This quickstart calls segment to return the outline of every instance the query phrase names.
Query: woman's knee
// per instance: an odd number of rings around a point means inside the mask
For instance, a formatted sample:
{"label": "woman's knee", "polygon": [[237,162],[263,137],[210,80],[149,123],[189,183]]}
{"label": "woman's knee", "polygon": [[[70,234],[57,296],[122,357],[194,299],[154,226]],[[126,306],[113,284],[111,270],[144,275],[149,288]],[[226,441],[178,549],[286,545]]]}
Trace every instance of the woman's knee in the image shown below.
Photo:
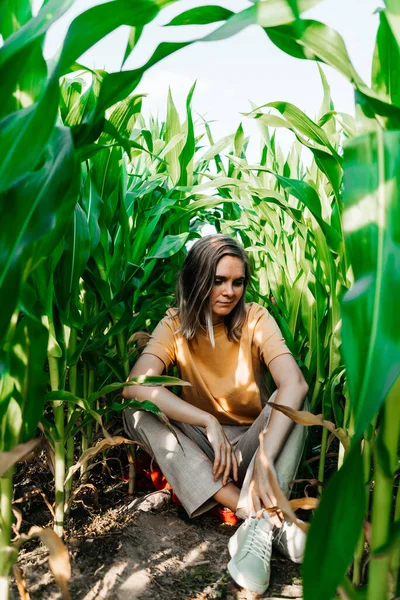
{"label": "woman's knee", "polygon": [[147,430],[154,427],[158,422],[158,420],[156,416],[148,411],[128,408],[123,411],[123,417],[124,427],[128,434],[136,441],[136,438],[141,438],[141,434]]}

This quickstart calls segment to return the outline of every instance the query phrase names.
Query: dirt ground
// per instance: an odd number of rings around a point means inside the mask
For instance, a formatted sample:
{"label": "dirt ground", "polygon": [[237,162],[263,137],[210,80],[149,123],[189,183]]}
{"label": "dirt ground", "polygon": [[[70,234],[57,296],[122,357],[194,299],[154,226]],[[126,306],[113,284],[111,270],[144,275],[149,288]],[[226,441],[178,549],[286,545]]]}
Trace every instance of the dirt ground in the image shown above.
{"label": "dirt ground", "polygon": [[[215,516],[205,515],[190,521],[182,508],[170,502],[170,496],[164,492],[152,495],[139,507],[127,508],[132,501],[127,494],[127,483],[115,480],[106,485],[97,484],[98,503],[93,502],[93,493],[89,488],[84,496],[79,496],[74,505],[66,530],[65,540],[70,553],[72,568],[70,591],[72,600],[196,600],[220,598],[231,600],[239,600],[260,597],[240,589],[229,576],[226,566],[229,559],[227,543],[235,528],[219,521]],[[22,569],[31,600],[61,600],[61,595],[48,568],[48,551],[37,541],[32,540],[22,547],[17,564]],[[271,585],[262,598],[302,598],[299,566],[274,553],[272,560]],[[35,495],[23,508],[23,531],[34,525],[51,525],[51,516],[40,495]],[[11,600],[19,600],[17,589],[13,584]],[[43,473],[34,479],[44,486]],[[31,472],[25,480],[33,481]],[[141,496],[147,495],[149,491],[142,491]]]}

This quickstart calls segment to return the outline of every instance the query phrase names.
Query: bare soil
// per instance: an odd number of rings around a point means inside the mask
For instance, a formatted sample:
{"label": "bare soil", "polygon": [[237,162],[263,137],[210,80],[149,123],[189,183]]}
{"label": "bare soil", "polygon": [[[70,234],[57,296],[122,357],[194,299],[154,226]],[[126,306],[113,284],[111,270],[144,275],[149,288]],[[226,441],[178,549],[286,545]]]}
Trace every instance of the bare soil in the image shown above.
{"label": "bare soil", "polygon": [[[127,494],[127,484],[117,478],[105,482],[104,478],[97,483],[98,498],[97,507],[92,488],[85,488],[75,502],[65,530],[65,540],[70,553],[72,568],[70,591],[72,600],[198,600],[220,598],[231,600],[249,599],[258,597],[241,589],[231,579],[226,568],[229,558],[227,543],[236,528],[220,522],[215,516],[205,515],[190,521],[182,508],[171,503],[167,493],[154,495],[140,507],[150,509],[145,512],[137,508],[127,508],[133,500]],[[31,600],[61,600],[62,596],[48,568],[48,551],[37,541],[31,540],[20,550],[18,565],[22,570]],[[302,598],[299,566],[278,555],[272,555],[271,584],[263,598],[272,600],[279,598]],[[22,531],[26,531],[32,525],[51,526],[51,515],[41,496],[36,494],[22,507],[23,517]],[[51,479],[35,466],[35,485],[50,486]],[[18,479],[16,498],[21,495],[18,488],[29,481],[32,488],[33,475],[31,471]],[[12,600],[20,599],[17,590],[13,583]]]}

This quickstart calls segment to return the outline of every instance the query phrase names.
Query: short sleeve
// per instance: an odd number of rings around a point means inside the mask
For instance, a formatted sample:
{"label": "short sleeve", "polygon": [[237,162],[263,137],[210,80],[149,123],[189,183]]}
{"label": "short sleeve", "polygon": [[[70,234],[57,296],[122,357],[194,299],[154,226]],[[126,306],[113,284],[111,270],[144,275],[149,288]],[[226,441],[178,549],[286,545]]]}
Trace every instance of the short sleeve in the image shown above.
{"label": "short sleeve", "polygon": [[163,361],[167,371],[171,364],[175,362],[175,340],[173,323],[174,321],[169,316],[162,319],[153,332],[149,341],[141,354],[151,354],[156,356]]}
{"label": "short sleeve", "polygon": [[259,352],[260,360],[262,361],[268,366],[273,359],[284,354],[291,354],[291,353],[286,344],[278,325],[275,320],[266,309],[258,305],[255,305],[254,316],[255,324],[254,329],[253,342],[256,346]]}

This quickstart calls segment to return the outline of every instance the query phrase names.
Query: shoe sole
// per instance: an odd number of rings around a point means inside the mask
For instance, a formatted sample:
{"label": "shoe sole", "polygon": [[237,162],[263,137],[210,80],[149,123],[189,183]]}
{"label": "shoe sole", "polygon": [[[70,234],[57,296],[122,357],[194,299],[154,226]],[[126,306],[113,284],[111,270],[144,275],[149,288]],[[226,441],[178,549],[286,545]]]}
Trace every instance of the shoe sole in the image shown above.
{"label": "shoe sole", "polygon": [[236,554],[238,547],[237,537],[235,533],[229,540],[228,544],[228,548],[230,556],[232,557]]}
{"label": "shoe sole", "polygon": [[269,585],[269,581],[266,585],[261,585],[254,582],[250,581],[244,577],[242,573],[239,572],[232,557],[228,564],[228,571],[231,576],[238,585],[248,590],[256,593],[260,595],[264,593],[267,589]]}

